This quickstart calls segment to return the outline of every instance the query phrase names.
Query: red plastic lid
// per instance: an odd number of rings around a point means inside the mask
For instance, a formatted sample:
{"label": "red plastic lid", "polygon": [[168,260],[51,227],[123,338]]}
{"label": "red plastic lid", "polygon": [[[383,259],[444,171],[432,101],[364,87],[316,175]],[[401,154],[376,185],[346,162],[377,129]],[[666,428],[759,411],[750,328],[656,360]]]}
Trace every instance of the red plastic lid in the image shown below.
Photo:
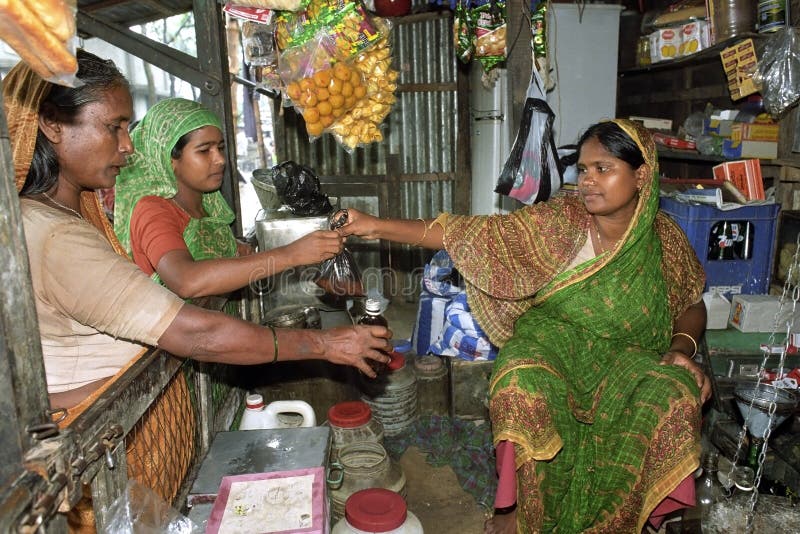
{"label": "red plastic lid", "polygon": [[394,351],[389,353],[390,361],[387,366],[388,366],[389,370],[394,371],[401,369],[405,364],[405,357],[404,355]]}
{"label": "red plastic lid", "polygon": [[348,523],[355,528],[369,532],[387,532],[399,528],[405,522],[407,515],[407,506],[402,496],[394,491],[382,488],[370,488],[353,493],[347,500],[345,504],[345,517]]}
{"label": "red plastic lid", "polygon": [[347,401],[335,404],[328,410],[328,420],[330,424],[342,428],[354,428],[368,423],[371,418],[371,409],[368,404],[362,401]]}
{"label": "red plastic lid", "polygon": [[258,394],[249,394],[246,398],[246,409],[253,409],[258,410],[264,407],[263,395]]}

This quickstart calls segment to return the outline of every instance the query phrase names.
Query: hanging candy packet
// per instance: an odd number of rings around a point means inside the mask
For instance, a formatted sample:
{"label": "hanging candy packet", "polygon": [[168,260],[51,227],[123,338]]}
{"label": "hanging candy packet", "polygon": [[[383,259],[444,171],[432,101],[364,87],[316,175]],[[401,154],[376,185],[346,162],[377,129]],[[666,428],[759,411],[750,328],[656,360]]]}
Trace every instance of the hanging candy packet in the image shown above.
{"label": "hanging candy packet", "polygon": [[391,111],[396,100],[395,94],[399,73],[391,67],[391,50],[389,44],[390,25],[385,19],[375,18],[374,21],[382,37],[371,47],[360,54],[353,62],[353,66],[360,74],[364,82],[363,86],[354,86],[355,103],[352,109],[346,112],[334,122],[330,129],[337,141],[346,151],[350,152],[359,146],[363,146],[373,142],[383,141],[383,135],[380,129],[380,125]]}
{"label": "hanging candy packet", "polygon": [[285,93],[291,103],[304,118],[307,133],[312,140],[319,136],[338,119],[355,106],[359,95],[365,94],[364,81],[359,71],[349,62],[338,60],[336,56],[335,45],[327,32],[320,32],[317,37],[300,46],[289,48],[280,55],[280,72],[285,84]]}
{"label": "hanging candy packet", "polygon": [[501,0],[478,0],[471,11],[474,24],[474,36],[475,58],[479,60],[487,72],[506,59],[506,26],[505,2]]}
{"label": "hanging candy packet", "polygon": [[455,7],[453,27],[454,41],[457,58],[464,63],[468,63],[471,59],[474,52],[474,31],[470,11],[467,7],[469,0],[459,0]]}

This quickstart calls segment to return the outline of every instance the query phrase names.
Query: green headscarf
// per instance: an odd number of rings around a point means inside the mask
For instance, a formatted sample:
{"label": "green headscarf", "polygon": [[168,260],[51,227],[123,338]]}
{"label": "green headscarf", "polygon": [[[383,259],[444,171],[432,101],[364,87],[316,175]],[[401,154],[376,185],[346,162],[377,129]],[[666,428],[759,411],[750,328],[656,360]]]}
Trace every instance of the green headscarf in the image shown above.
{"label": "green headscarf", "polygon": [[[131,251],[130,225],[133,209],[141,198],[152,195],[168,199],[174,197],[178,191],[177,180],[172,167],[171,151],[182,136],[205,126],[214,126],[222,130],[221,122],[214,114],[199,103],[179,98],[171,98],[160,101],[149,110],[134,130],[131,137],[136,152],[129,158],[129,164],[122,169],[116,183],[114,228],[120,241],[130,255]],[[236,240],[229,226],[236,216],[219,191],[203,195],[203,207],[208,216],[201,219],[192,218],[184,233],[184,240],[194,260],[236,256]]]}

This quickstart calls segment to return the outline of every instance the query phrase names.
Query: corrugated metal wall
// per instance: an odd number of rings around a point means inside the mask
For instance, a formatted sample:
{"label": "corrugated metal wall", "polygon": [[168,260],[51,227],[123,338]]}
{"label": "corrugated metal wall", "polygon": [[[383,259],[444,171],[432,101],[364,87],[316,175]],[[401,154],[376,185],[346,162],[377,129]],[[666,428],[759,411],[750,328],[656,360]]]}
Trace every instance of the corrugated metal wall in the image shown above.
{"label": "corrugated metal wall", "polygon": [[[457,63],[452,40],[452,15],[448,10],[414,15],[395,19],[390,39],[393,59],[392,65],[399,73],[396,105],[383,124],[384,141],[348,153],[328,134],[310,144],[301,117],[289,108],[276,112],[275,136],[278,161],[291,159],[310,166],[316,170],[327,194],[342,197],[342,207],[353,207],[386,217],[414,218],[435,216],[442,211],[468,213],[470,196],[468,91],[466,71]],[[377,289],[387,296],[401,296],[412,301],[417,295],[421,268],[433,252],[375,242],[354,244],[353,249],[363,270],[379,269],[383,276],[371,276],[367,287]],[[376,286],[372,282],[376,279],[384,280]]]}

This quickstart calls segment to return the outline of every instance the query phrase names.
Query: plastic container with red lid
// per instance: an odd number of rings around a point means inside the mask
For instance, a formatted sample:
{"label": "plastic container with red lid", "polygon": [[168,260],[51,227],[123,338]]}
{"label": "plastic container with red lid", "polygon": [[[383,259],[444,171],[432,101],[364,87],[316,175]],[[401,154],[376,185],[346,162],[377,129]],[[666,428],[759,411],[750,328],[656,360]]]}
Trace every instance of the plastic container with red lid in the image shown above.
{"label": "plastic container with red lid", "polygon": [[417,388],[416,379],[413,367],[403,354],[393,351],[389,353],[390,359],[385,372],[381,373],[374,379],[361,375],[359,379],[359,387],[362,393],[361,400],[367,403],[372,410],[374,417],[381,422],[386,436],[392,436],[399,435],[415,423],[418,414],[417,409]]}
{"label": "plastic container with red lid", "polygon": [[349,444],[362,441],[372,442],[383,444],[384,430],[380,422],[372,416],[372,411],[369,405],[362,401],[345,401],[333,405],[328,412],[328,423],[332,430],[332,457],[336,458],[340,449]]}
{"label": "plastic container with red lid", "polygon": [[423,534],[423,529],[419,520],[413,513],[408,511],[406,503],[402,496],[396,492],[382,488],[371,488],[355,492],[347,500],[345,506],[345,517],[334,526],[331,534]]}

